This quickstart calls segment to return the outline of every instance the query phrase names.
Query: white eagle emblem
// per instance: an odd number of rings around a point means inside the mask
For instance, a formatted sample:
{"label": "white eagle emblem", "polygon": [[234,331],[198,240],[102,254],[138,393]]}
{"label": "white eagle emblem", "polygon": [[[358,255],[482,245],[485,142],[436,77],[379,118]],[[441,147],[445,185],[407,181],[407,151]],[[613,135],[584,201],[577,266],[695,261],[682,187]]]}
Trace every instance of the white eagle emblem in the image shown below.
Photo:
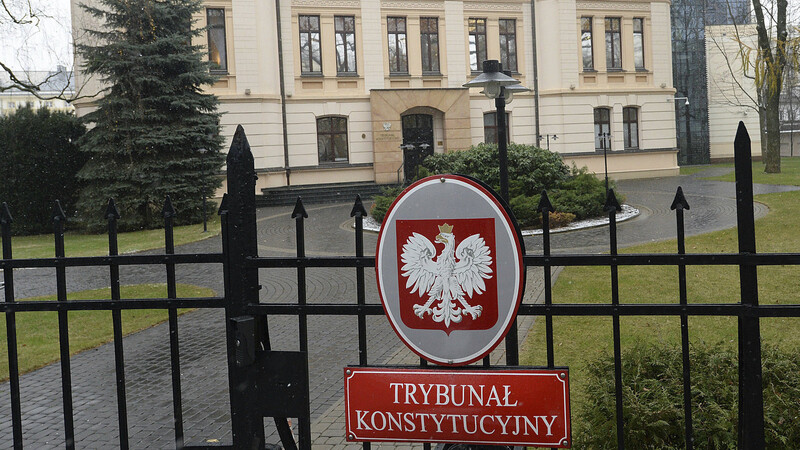
{"label": "white eagle emblem", "polygon": [[[420,297],[427,293],[429,298],[424,305],[418,304],[413,305],[415,314],[422,319],[428,312],[435,322],[443,322],[447,328],[452,323],[459,323],[466,314],[470,314],[473,320],[480,316],[483,308],[479,305],[472,306],[465,300],[465,294],[471,298],[482,293],[487,289],[483,279],[490,279],[492,271],[490,267],[492,260],[490,249],[479,234],[474,234],[461,241],[457,248],[452,226],[445,223],[438,227],[440,232],[435,238],[435,242],[443,244],[444,248],[434,262],[436,249],[429,239],[416,232],[409,236],[402,250],[401,260],[403,264],[401,271],[402,276],[407,277],[406,288],[412,287],[411,293],[418,291]],[[438,305],[431,307],[436,300]]]}

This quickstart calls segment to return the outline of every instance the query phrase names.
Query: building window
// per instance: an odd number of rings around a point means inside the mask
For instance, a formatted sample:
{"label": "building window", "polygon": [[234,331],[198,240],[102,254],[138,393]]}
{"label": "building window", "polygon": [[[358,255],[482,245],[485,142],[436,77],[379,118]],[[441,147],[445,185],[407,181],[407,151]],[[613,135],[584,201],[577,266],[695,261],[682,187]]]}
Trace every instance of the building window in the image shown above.
{"label": "building window", "polygon": [[421,40],[422,68],[423,73],[430,74],[440,74],[439,59],[438,23],[438,18],[428,18],[424,17],[420,19]]}
{"label": "building window", "polygon": [[391,74],[408,74],[407,50],[406,17],[387,17],[388,40],[389,46],[389,69]]}
{"label": "building window", "polygon": [[356,74],[356,54],[355,31],[355,17],[351,16],[335,16],[334,21],[336,50],[337,64],[337,74]]}
{"label": "building window", "polygon": [[215,72],[228,72],[227,62],[226,39],[225,22],[225,13],[223,8],[207,8],[207,28],[209,59],[211,63],[211,70]]}
{"label": "building window", "polygon": [[621,20],[620,18],[606,18],[605,21],[606,57],[606,63],[607,69],[617,70],[622,69],[621,42],[620,26]]}
{"label": "building window", "polygon": [[[496,112],[484,113],[484,143],[498,144],[498,135],[497,116]],[[507,111],[505,114],[505,126],[507,142],[510,142],[510,135],[509,130],[510,116]]]}
{"label": "building window", "polygon": [[634,61],[634,65],[636,69],[645,69],[644,50],[644,39],[643,26],[644,18],[633,18],[633,39]]}
{"label": "building window", "polygon": [[503,69],[515,72],[518,70],[517,63],[516,28],[516,19],[499,19],[499,30],[500,48],[501,62]]}
{"label": "building window", "polygon": [[625,107],[623,110],[624,145],[626,149],[634,149],[639,148],[638,112],[638,108],[634,107]]}
{"label": "building window", "polygon": [[595,150],[611,150],[610,127],[610,114],[611,110],[608,108],[594,108],[594,123],[595,145]]}
{"label": "building window", "polygon": [[468,18],[470,66],[472,71],[478,71],[482,70],[482,64],[487,58],[486,29],[486,19],[482,18]]}
{"label": "building window", "polygon": [[592,23],[592,17],[581,17],[581,45],[583,68],[585,70],[594,70],[593,57]]}
{"label": "building window", "polygon": [[343,117],[334,117],[321,117],[317,119],[317,129],[318,151],[319,163],[344,162],[348,162],[347,118]]}
{"label": "building window", "polygon": [[306,75],[321,75],[322,71],[321,66],[320,25],[320,20],[319,16],[300,15],[298,19],[299,20],[300,48],[301,74]]}

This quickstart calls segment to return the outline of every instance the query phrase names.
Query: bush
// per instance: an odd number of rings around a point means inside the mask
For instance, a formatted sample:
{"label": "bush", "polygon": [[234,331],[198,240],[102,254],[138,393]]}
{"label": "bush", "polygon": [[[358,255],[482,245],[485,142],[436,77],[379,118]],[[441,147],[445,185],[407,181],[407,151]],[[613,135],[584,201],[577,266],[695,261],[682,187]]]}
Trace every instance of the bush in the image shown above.
{"label": "bush", "polygon": [[[538,195],[543,189],[551,189],[570,177],[570,170],[563,162],[559,154],[531,146],[511,143],[508,148],[509,192],[512,198],[519,195]],[[466,150],[428,156],[423,162],[418,178],[430,175],[444,173],[463,174],[475,177],[499,191],[498,145],[481,143]]]}
{"label": "bush", "polygon": [[[76,174],[89,158],[80,152],[76,143],[85,132],[85,128],[74,115],[62,112],[53,112],[45,108],[34,111],[29,107],[24,107],[5,117],[0,116],[0,202],[7,202],[14,219],[13,232],[18,235],[52,232],[52,213],[54,200],[59,199],[68,217],[73,215],[79,187]],[[98,215],[102,215],[102,205],[98,205]]]}
{"label": "bush", "polygon": [[[682,357],[680,349],[664,345],[638,345],[622,355],[623,403],[623,416],[626,447],[640,449],[685,449],[683,404]],[[695,448],[710,449],[737,449],[738,395],[738,356],[735,349],[721,346],[694,345],[690,353],[693,418]],[[762,348],[766,449],[788,449],[800,441],[800,359],[796,351],[786,351],[773,346]],[[613,357],[605,357],[590,363],[588,371],[586,392],[590,392],[585,413],[579,418],[580,428],[575,434],[575,448],[603,449],[616,447],[614,369]]]}
{"label": "bush", "polygon": [[391,187],[382,189],[382,194],[375,196],[373,204],[370,210],[370,214],[377,222],[382,222],[389,208],[394,200],[402,191],[402,187]]}
{"label": "bush", "polygon": [[[572,213],[579,220],[604,215],[603,207],[606,199],[605,182],[597,178],[594,174],[588,173],[587,168],[578,169],[573,166],[571,178],[563,182],[550,196],[551,201],[556,211]],[[622,202],[621,197],[617,196],[618,201]],[[615,187],[610,184],[610,188]]]}

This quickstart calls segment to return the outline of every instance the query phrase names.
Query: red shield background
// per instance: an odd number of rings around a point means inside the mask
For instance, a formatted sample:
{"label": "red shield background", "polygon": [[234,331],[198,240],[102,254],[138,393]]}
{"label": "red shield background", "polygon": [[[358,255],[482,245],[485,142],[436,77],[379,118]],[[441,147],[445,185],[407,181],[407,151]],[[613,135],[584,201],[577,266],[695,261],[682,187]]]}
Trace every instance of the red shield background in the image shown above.
{"label": "red shield background", "polygon": [[[472,306],[480,305],[483,309],[481,315],[476,319],[472,319],[472,315],[466,314],[459,323],[451,323],[447,328],[443,322],[435,322],[430,314],[426,314],[421,318],[414,314],[413,305],[426,303],[429,297],[426,293],[421,298],[418,291],[411,294],[413,286],[406,288],[407,277],[402,276],[402,271],[398,269],[399,302],[402,322],[410,328],[440,330],[445,331],[448,335],[455,330],[484,330],[492,328],[498,320],[497,269],[496,262],[495,227],[493,218],[476,218],[472,219],[442,219],[396,220],[396,234],[398,267],[402,267],[401,256],[403,252],[402,248],[414,232],[422,234],[436,247],[436,258],[442,252],[443,244],[435,243],[435,237],[439,232],[439,226],[446,223],[453,226],[453,233],[456,237],[455,249],[466,238],[474,234],[479,234],[490,249],[492,260],[490,265],[492,278],[484,279],[486,290],[481,294],[465,295],[465,300]],[[435,306],[439,303],[435,300],[431,307]]]}

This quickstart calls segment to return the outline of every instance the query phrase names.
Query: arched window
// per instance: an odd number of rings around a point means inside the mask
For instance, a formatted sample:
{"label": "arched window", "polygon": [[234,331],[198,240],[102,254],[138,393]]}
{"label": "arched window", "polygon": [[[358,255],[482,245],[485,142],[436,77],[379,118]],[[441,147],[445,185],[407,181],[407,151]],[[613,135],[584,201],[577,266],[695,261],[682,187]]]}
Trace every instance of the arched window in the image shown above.
{"label": "arched window", "polygon": [[331,116],[317,118],[317,135],[319,163],[348,162],[347,117]]}
{"label": "arched window", "polygon": [[639,149],[639,138],[638,115],[638,107],[624,107],[623,112],[624,147],[627,149]]}
{"label": "arched window", "polygon": [[595,149],[598,150],[611,150],[610,119],[611,113],[610,108],[602,108],[594,108],[594,127]]}

